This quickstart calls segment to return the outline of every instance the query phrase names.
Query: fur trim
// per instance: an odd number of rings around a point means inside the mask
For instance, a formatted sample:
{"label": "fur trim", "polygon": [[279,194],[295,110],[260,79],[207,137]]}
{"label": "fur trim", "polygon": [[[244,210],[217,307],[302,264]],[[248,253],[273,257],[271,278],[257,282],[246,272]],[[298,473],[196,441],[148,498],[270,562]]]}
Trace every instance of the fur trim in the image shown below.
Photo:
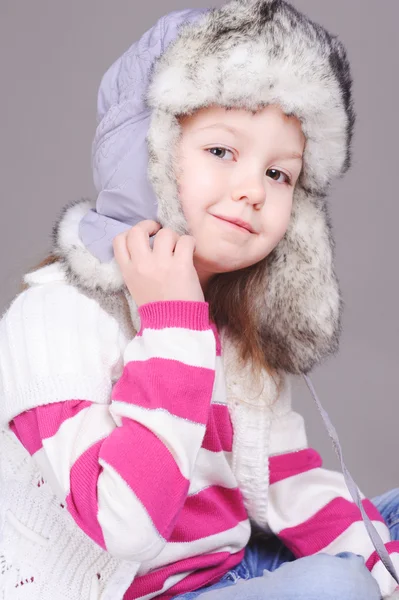
{"label": "fur trim", "polygon": [[299,185],[316,195],[324,195],[332,179],[343,174],[350,166],[350,147],[354,118],[351,97],[351,81],[350,70],[343,45],[323,28],[309,20],[289,4],[280,0],[232,0],[220,8],[211,10],[194,23],[189,23],[182,27],[178,36],[155,63],[151,82],[147,91],[147,102],[153,111],[148,137],[150,152],[149,174],[156,193],[169,206],[177,196],[171,161],[179,130],[175,115],[191,112],[211,104],[255,110],[263,105],[279,104],[287,114],[294,114],[300,119],[307,142],[304,157],[304,167]]}
{"label": "fur trim", "polygon": [[122,290],[125,286],[121,271],[114,257],[111,262],[103,263],[90,253],[79,237],[79,222],[90,209],[95,208],[95,202],[89,199],[80,199],[67,204],[63,209],[53,228],[52,232],[54,253],[61,259],[70,283],[89,291],[101,289],[106,292],[117,292]]}
{"label": "fur trim", "polygon": [[258,314],[258,320],[267,361],[272,366],[294,374],[307,373],[328,356],[338,351],[339,339],[342,329],[343,300],[334,267],[334,243],[331,224],[326,204],[323,199],[316,199],[302,190],[298,190],[293,207],[290,223],[286,235],[267,258],[265,274],[265,288],[264,295],[254,300],[254,309]]}

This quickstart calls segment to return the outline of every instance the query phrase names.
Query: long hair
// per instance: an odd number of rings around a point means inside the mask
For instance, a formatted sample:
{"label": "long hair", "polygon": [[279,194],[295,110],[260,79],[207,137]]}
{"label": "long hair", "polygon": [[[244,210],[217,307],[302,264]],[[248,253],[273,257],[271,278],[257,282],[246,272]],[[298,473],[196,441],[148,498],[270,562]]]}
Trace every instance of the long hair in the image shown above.
{"label": "long hair", "polygon": [[252,299],[262,297],[262,289],[264,285],[264,275],[267,257],[257,263],[237,271],[217,274],[211,278],[206,290],[205,299],[209,304],[211,318],[219,328],[224,327],[238,349],[239,356],[244,364],[249,362],[254,377],[258,376],[264,368],[279,387],[278,376],[276,380],[277,371],[267,363],[262,347],[262,341],[257,322],[257,310]]}

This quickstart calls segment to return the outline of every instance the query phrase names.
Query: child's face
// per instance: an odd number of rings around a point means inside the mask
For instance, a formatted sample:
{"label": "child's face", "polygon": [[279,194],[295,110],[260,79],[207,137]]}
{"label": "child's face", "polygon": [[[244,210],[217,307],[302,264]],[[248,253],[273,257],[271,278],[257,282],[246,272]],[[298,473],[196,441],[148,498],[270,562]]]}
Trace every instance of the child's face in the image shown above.
{"label": "child's face", "polygon": [[[268,106],[255,114],[243,109],[227,110],[221,107],[211,107],[199,110],[191,116],[181,116],[182,135],[177,156],[179,195],[190,232],[196,239],[194,262],[203,286],[213,274],[237,270],[258,262],[269,254],[285,234],[290,218],[294,188],[301,171],[305,140],[298,118],[285,116],[278,106]],[[226,222],[219,217],[243,220],[251,226],[253,232]],[[223,126],[235,128],[234,133]]]}

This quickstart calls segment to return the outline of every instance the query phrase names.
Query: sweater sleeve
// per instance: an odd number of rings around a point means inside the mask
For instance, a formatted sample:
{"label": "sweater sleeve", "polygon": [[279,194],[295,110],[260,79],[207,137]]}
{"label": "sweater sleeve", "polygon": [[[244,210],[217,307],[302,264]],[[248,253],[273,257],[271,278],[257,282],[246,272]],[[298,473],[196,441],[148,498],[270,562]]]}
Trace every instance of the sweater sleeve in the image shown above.
{"label": "sweater sleeve", "polygon": [[[308,446],[303,417],[294,411],[290,411],[285,415],[272,421],[269,464],[270,474],[268,517],[270,528],[293,553],[297,558],[321,552],[335,555],[341,552],[351,552],[363,556],[367,567],[378,582],[383,598],[387,598],[395,589],[397,585],[379,558],[369,537],[359,509],[352,499],[342,473],[323,468],[320,454]],[[384,542],[395,568],[399,573],[399,541],[391,541],[389,530],[377,508],[361,493],[363,507]]]}
{"label": "sweater sleeve", "polygon": [[[142,328],[137,336],[128,342],[123,355],[123,374],[111,389],[108,400],[87,397],[87,389],[82,382],[82,395],[79,394],[80,369],[75,357],[80,357],[86,368],[84,378],[95,378],[102,368],[108,371],[111,364],[104,360],[105,354],[98,351],[99,327],[85,327],[83,321],[79,320],[79,336],[64,328],[66,318],[70,328],[75,326],[70,314],[71,306],[59,306],[55,313],[63,316],[34,329],[39,347],[46,341],[46,350],[53,366],[58,363],[54,360],[66,343],[71,354],[69,369],[62,365],[48,373],[47,386],[62,373],[75,379],[73,393],[44,404],[38,397],[36,406],[13,417],[9,425],[21,442],[39,464],[42,473],[59,497],[64,499],[70,513],[80,528],[98,544],[113,556],[139,562],[152,559],[159,554],[170,536],[187,497],[196,458],[204,437],[212,397],[216,356],[216,342],[209,320],[208,304],[204,302],[160,302],[144,305],[140,310]],[[26,355],[26,346],[33,349],[29,325],[20,341],[20,351],[32,365],[36,357]],[[35,386],[35,377],[32,373],[32,382],[24,380],[24,390],[28,390],[31,398],[40,391]],[[22,375],[16,360],[11,366],[16,383]],[[89,361],[86,355],[91,349],[97,361]],[[12,322],[8,320],[7,329],[12,331]],[[91,308],[94,312],[98,304],[92,302]],[[8,393],[13,392],[8,378]],[[55,341],[49,348],[49,340]],[[101,359],[103,364],[94,364]],[[101,339],[104,344],[104,330]]]}

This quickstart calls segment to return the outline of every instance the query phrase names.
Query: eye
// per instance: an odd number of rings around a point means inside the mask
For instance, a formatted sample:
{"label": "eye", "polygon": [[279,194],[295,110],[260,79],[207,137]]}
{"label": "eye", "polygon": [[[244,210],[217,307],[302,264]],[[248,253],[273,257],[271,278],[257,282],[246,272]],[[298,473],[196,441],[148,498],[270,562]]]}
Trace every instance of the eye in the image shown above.
{"label": "eye", "polygon": [[[267,172],[271,178],[275,181],[279,183],[283,183],[290,184],[291,180],[289,176],[285,173],[277,169],[269,169]],[[281,176],[285,177],[285,181],[281,181],[280,178]]]}
{"label": "eye", "polygon": [[[291,184],[291,178],[285,173],[277,169],[269,169],[266,173],[271,173],[270,177],[278,183],[285,183],[289,185]],[[232,150],[222,147],[213,147],[206,150],[206,151],[211,153],[218,158],[223,159],[227,153],[233,154]],[[219,154],[214,153],[213,151],[219,151]],[[285,178],[285,181],[281,179],[281,177]],[[220,152],[222,155],[221,157]]]}
{"label": "eye", "polygon": [[208,149],[206,150],[211,153],[218,158],[224,159],[223,158],[223,157],[219,155],[213,153],[212,151],[216,150],[217,151],[221,151],[223,154],[224,157],[226,152],[230,152],[230,154],[234,154],[233,153],[232,151],[222,147],[213,147]]}

